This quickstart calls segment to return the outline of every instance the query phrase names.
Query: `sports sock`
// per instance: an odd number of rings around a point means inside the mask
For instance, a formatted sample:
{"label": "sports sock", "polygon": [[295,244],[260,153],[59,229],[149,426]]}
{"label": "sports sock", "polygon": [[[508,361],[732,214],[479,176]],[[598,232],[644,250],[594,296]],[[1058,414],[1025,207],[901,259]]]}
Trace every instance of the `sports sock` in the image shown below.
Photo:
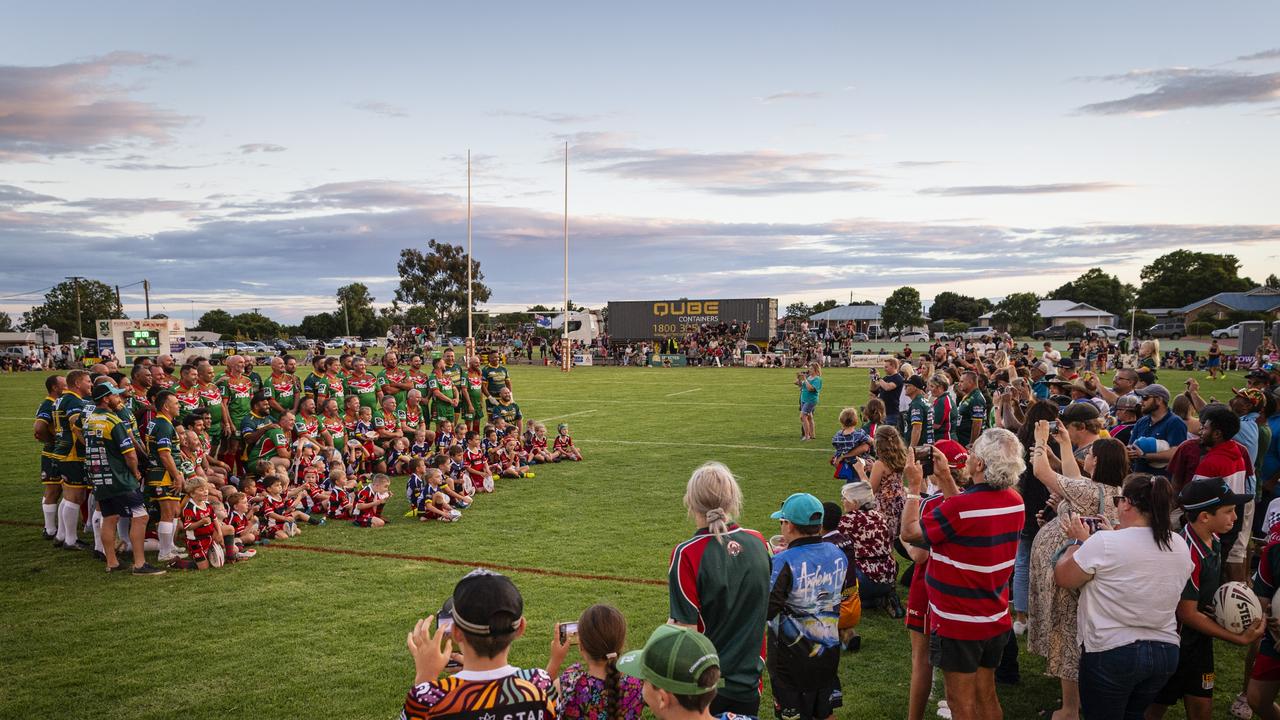
{"label": "sports sock", "polygon": [[97,509],[97,503],[95,494],[90,493],[85,503],[86,520],[84,530],[88,531],[92,529],[92,525],[94,521],[94,515]]}
{"label": "sports sock", "polygon": [[163,521],[158,523],[157,528],[157,535],[159,543],[159,555],[163,557],[173,554],[175,549],[174,542],[175,526],[173,522],[167,522]]}
{"label": "sports sock", "polygon": [[91,528],[94,538],[94,549],[99,552],[104,552],[104,547],[101,538],[101,528],[103,520],[103,516],[99,511],[95,510],[92,515],[90,522]]}
{"label": "sports sock", "polygon": [[123,542],[126,551],[132,551],[131,541],[129,535],[131,528],[131,518],[126,516],[120,516],[117,521],[117,537]]}
{"label": "sports sock", "polygon": [[41,506],[44,518],[44,528],[45,532],[51,535],[58,535],[58,503],[48,504],[42,502]]}
{"label": "sports sock", "polygon": [[80,508],[78,504],[65,500],[61,500],[59,510],[59,539],[65,544],[70,545],[76,542]]}

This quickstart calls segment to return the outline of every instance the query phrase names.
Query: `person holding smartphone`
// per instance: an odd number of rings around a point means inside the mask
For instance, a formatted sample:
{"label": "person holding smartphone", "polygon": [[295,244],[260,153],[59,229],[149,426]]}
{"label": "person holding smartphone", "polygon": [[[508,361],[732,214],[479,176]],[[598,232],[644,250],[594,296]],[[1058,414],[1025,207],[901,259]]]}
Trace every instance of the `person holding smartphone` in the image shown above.
{"label": "person holding smartphone", "polygon": [[[1072,720],[1080,715],[1080,699],[1078,685],[1080,648],[1076,635],[1077,600],[1075,593],[1054,584],[1053,571],[1062,550],[1070,542],[1065,529],[1060,523],[1048,523],[1036,534],[1030,553],[1028,651],[1046,657],[1046,673],[1059,679],[1062,687],[1063,705],[1053,716],[1058,720]],[[1056,506],[1060,516],[1104,519],[1107,527],[1113,526],[1118,520],[1113,498],[1120,496],[1122,481],[1129,474],[1126,447],[1112,438],[1097,440],[1091,444],[1078,465],[1066,423],[1056,422],[1055,440],[1062,468],[1061,474],[1054,471],[1049,458],[1050,422],[1039,420],[1034,429],[1035,445],[1031,454],[1035,477],[1060,501]]]}

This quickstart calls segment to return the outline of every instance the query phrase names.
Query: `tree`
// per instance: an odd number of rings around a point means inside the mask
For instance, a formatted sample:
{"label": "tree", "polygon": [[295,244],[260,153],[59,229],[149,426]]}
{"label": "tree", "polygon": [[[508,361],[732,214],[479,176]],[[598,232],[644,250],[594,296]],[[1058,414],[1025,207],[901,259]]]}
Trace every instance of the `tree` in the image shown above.
{"label": "tree", "polygon": [[881,312],[881,329],[891,334],[897,331],[902,331],[924,323],[920,293],[913,287],[899,287],[886,299]]}
{"label": "tree", "polygon": [[29,331],[44,325],[58,332],[60,337],[69,339],[73,336],[86,337],[96,337],[94,330],[96,319],[116,319],[126,317],[117,304],[114,290],[106,284],[99,281],[86,279],[79,282],[79,302],[81,327],[77,329],[77,303],[76,284],[69,279],[55,286],[46,294],[44,303],[23,314],[22,327]]}
{"label": "tree", "polygon": [[9,332],[14,331],[15,326],[10,315],[6,312],[0,312],[0,332]]}
{"label": "tree", "polygon": [[785,317],[798,317],[807,319],[813,313],[811,307],[805,303],[801,302],[794,302],[787,306],[785,313]]}
{"label": "tree", "polygon": [[1138,304],[1143,307],[1178,308],[1221,292],[1249,290],[1256,286],[1251,279],[1239,277],[1240,262],[1234,255],[1196,252],[1185,250],[1176,250],[1158,258],[1143,268],[1140,274],[1143,283],[1137,297]]}
{"label": "tree", "polygon": [[[397,301],[425,309],[425,317],[440,327],[449,327],[456,317],[465,317],[467,310],[467,257],[464,247],[432,240],[428,242],[429,252],[425,253],[412,248],[402,250],[397,268],[401,278],[395,297]],[[472,296],[475,304],[489,301],[492,292],[484,283],[479,261],[471,261],[472,281]],[[421,313],[412,313],[417,307],[410,307],[406,312],[406,317],[422,317]]]}
{"label": "tree", "polygon": [[233,334],[240,337],[257,340],[278,337],[281,333],[281,326],[261,313],[255,311],[235,315],[232,320],[233,328]]}
{"label": "tree", "polygon": [[1280,289],[1280,277],[1273,273],[1268,275],[1264,284],[1266,288],[1275,289]]}
{"label": "tree", "polygon": [[151,319],[169,319],[169,316],[165,313],[156,313],[151,316]]}
{"label": "tree", "polygon": [[992,323],[1006,328],[1012,335],[1027,335],[1034,330],[1039,328],[1042,322],[1039,312],[1039,298],[1033,293],[1013,293],[996,305]]}
{"label": "tree", "polygon": [[956,320],[970,324],[976,321],[978,317],[991,310],[993,306],[991,302],[985,298],[975,298],[948,291],[944,291],[935,297],[929,311],[930,318],[934,320]]}
{"label": "tree", "polygon": [[216,333],[224,335],[229,335],[234,333],[234,325],[232,315],[223,309],[214,309],[205,312],[200,317],[196,330]]}
{"label": "tree", "polygon": [[1089,304],[1118,316],[1125,314],[1132,306],[1136,290],[1132,285],[1123,283],[1116,276],[1105,273],[1101,268],[1091,268],[1073,281],[1067,283],[1047,294],[1046,299],[1066,300]]}
{"label": "tree", "polygon": [[827,311],[828,310],[836,308],[839,304],[837,300],[832,299],[828,299],[815,304],[811,309],[811,314],[815,314]]}
{"label": "tree", "polygon": [[351,330],[339,334],[366,337],[381,333],[386,328],[379,328],[378,318],[373,305],[375,299],[365,284],[357,282],[339,288],[336,292],[338,308],[335,314],[339,327]]}
{"label": "tree", "polygon": [[304,316],[301,321],[298,328],[299,334],[310,339],[328,339],[342,334],[343,328],[341,318],[337,317],[335,313],[320,313]]}

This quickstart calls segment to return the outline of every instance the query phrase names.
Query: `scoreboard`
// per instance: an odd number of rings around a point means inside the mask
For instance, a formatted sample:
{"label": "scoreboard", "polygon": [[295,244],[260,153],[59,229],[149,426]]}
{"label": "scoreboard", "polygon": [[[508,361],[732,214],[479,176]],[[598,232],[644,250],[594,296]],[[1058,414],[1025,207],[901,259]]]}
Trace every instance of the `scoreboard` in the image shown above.
{"label": "scoreboard", "polygon": [[608,330],[611,338],[619,340],[649,340],[668,337],[680,337],[704,324],[720,324],[749,323],[748,340],[759,342],[769,340],[776,336],[777,314],[777,299],[771,298],[753,299],[690,299],[643,301],[612,301],[608,303]]}

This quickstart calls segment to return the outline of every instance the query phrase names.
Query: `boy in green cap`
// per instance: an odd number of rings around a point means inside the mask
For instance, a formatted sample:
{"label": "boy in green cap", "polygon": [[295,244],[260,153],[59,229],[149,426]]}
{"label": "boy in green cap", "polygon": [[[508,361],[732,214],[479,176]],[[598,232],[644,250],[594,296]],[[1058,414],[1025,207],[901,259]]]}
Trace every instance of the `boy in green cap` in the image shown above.
{"label": "boy in green cap", "polygon": [[745,716],[728,713],[715,717],[708,710],[721,685],[719,660],[715,647],[707,637],[688,627],[668,624],[658,627],[647,640],[643,649],[625,654],[617,662],[618,672],[643,680],[643,695],[646,705],[659,720],[745,720]]}

